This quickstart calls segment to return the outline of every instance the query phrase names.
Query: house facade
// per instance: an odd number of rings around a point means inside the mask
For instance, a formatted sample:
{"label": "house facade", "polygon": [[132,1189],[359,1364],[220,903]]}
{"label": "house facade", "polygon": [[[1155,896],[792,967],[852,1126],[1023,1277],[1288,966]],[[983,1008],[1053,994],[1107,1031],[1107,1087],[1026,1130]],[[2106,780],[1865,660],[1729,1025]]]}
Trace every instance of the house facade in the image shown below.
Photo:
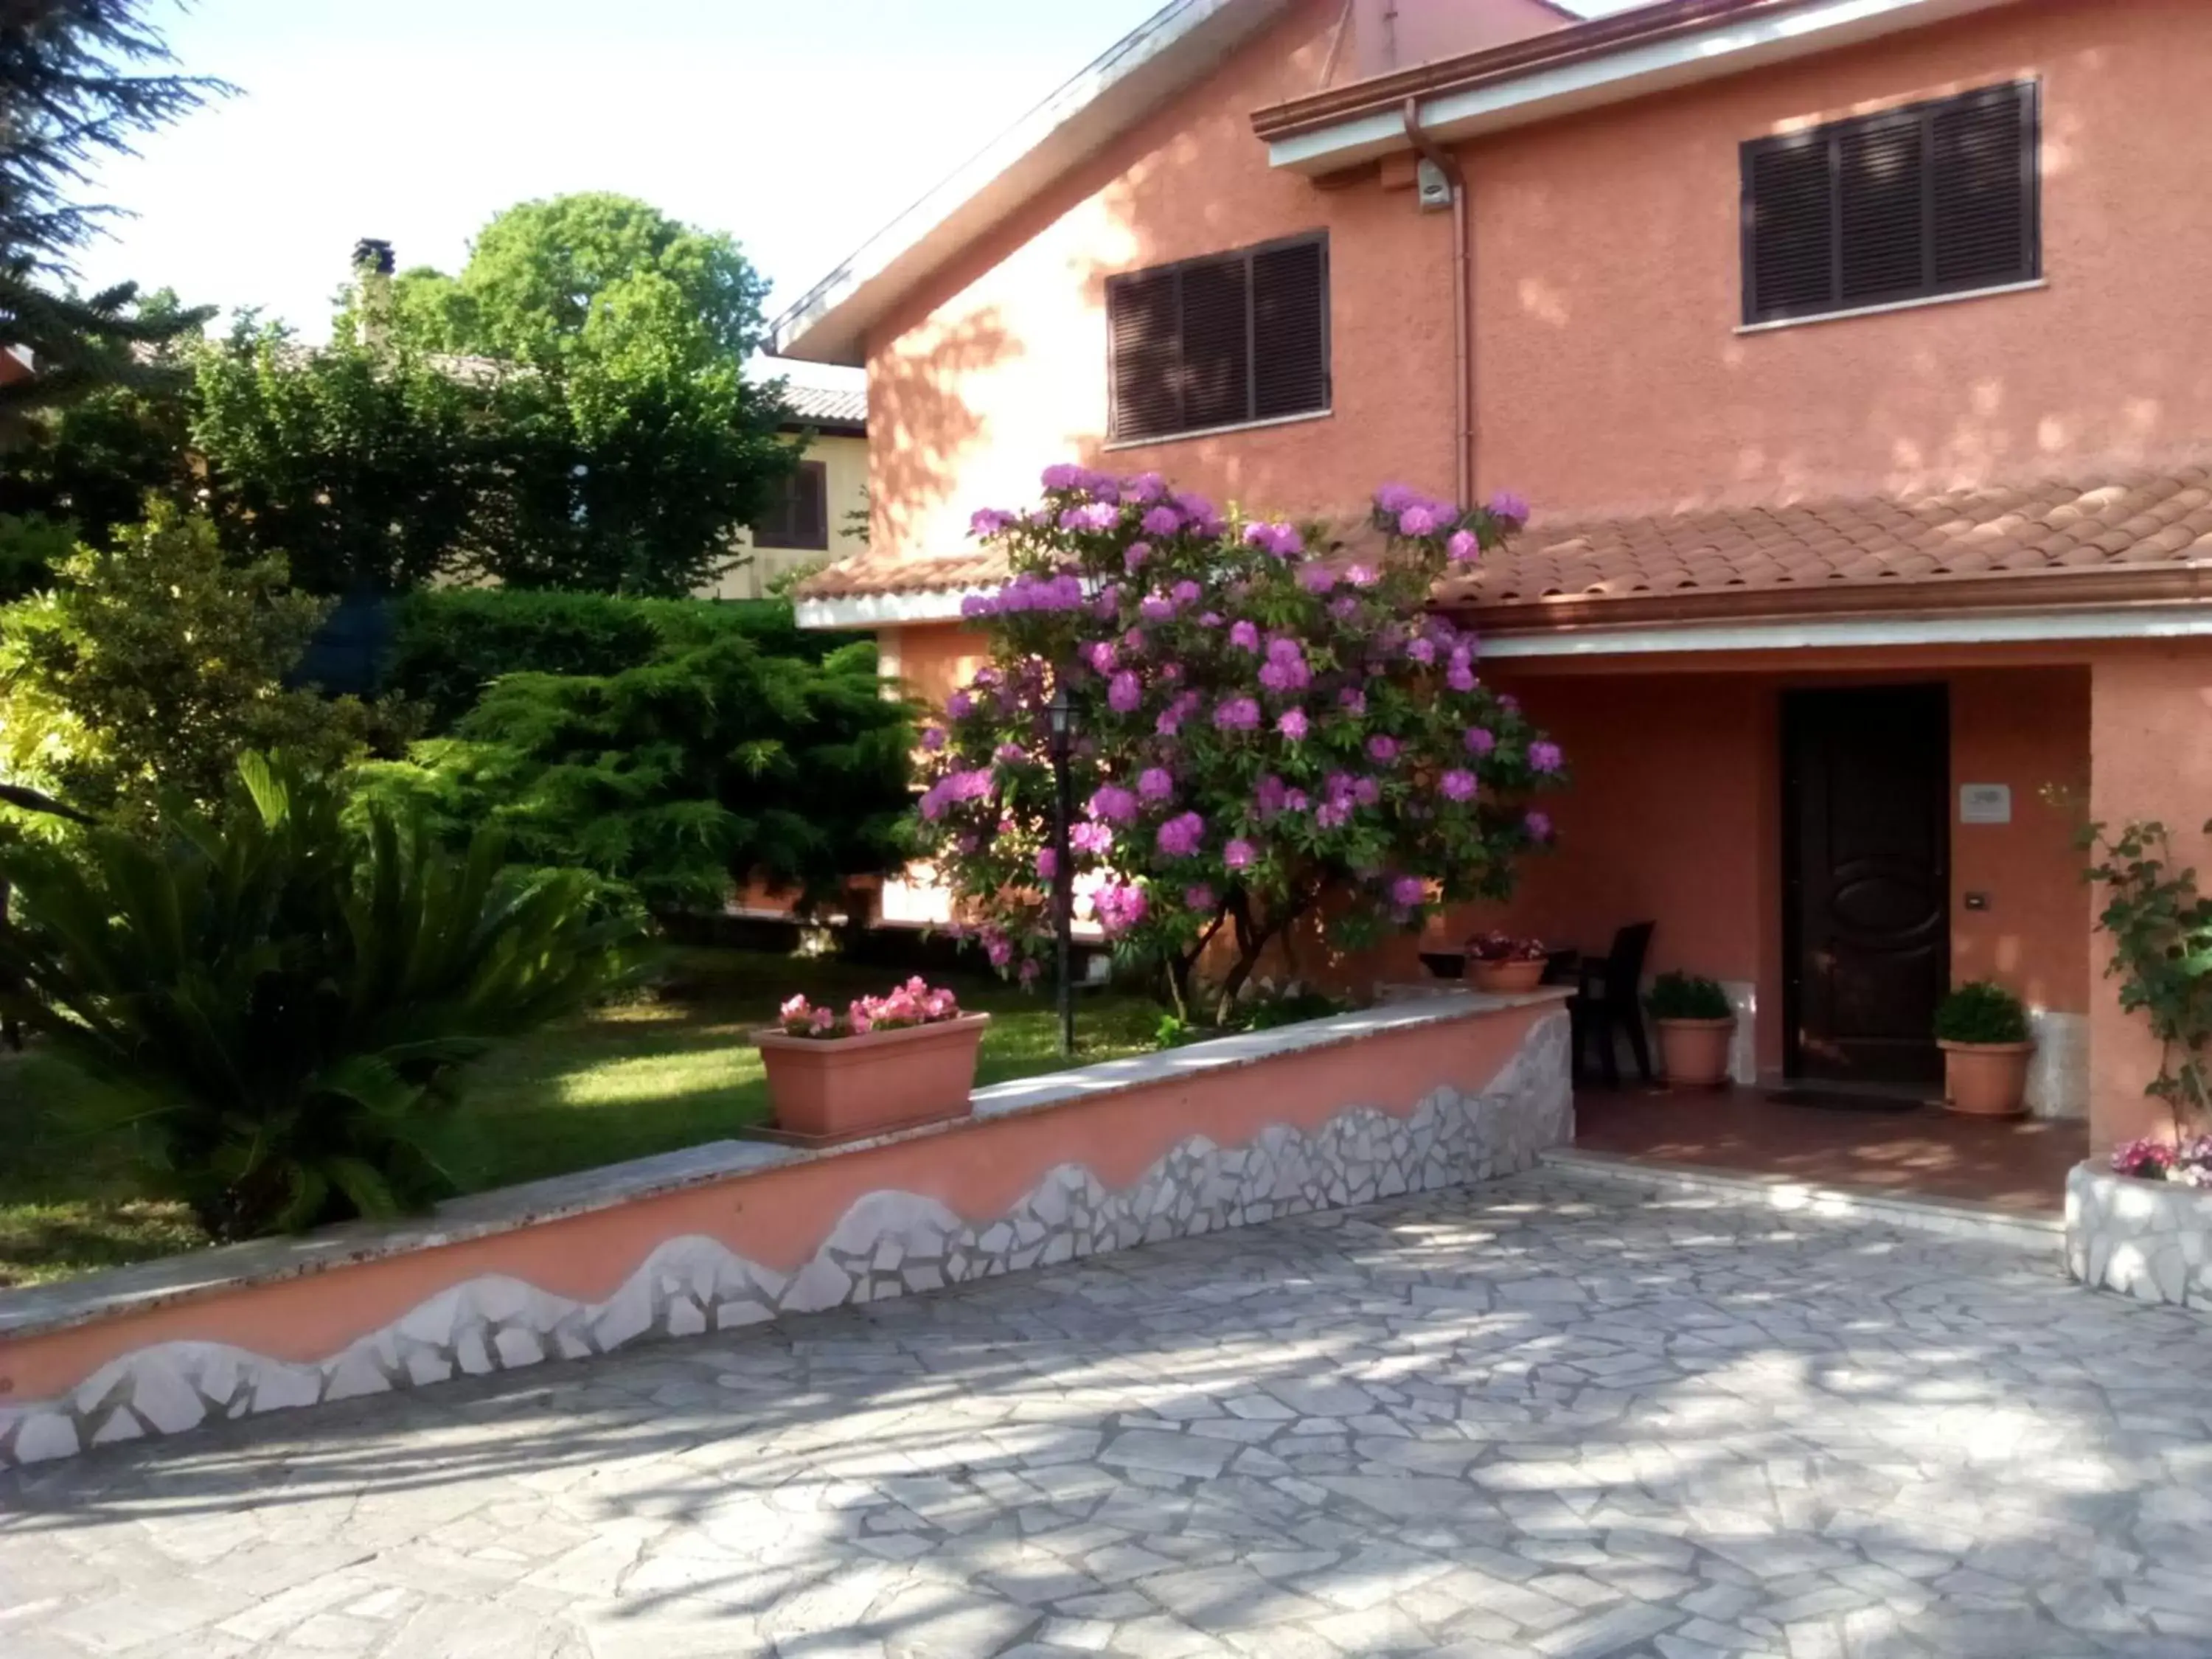
{"label": "house facade", "polygon": [[[1188,0],[1169,7],[800,301],[778,326],[778,350],[868,368],[872,544],[801,590],[805,623],[877,631],[889,670],[941,698],[978,659],[958,605],[998,579],[965,532],[976,506],[1023,504],[1052,460],[1146,471],[1259,512],[1352,520],[1385,479],[1473,501],[1510,489],[1534,507],[1522,536],[1436,601],[1483,632],[1485,669],[1566,747],[1576,779],[1553,811],[1559,839],[1505,911],[1457,919],[1600,949],[1620,925],[1656,921],[1650,963],[1723,979],[1741,1012],[1739,1077],[1908,1077],[1933,1060],[1927,1020],[1949,984],[1994,977],[2037,1011],[2036,1109],[2088,1118],[2094,1144],[2158,1128],[2155,1044],[2118,1006],[2074,836],[2081,822],[2156,818],[2172,827],[2176,864],[2204,867],[2212,801],[2212,224],[2189,179],[2212,134],[2191,66],[2212,60],[2212,9],[2187,0],[1668,0],[1588,23],[1522,0]],[[1414,942],[1339,971],[1383,980],[1417,975]]]}
{"label": "house facade", "polygon": [[868,499],[866,398],[865,391],[790,384],[783,395],[791,412],[781,429],[805,438],[805,447],[797,469],[783,483],[775,504],[759,521],[736,532],[732,544],[744,561],[722,574],[700,597],[729,599],[756,599],[766,596],[779,579],[860,550]]}

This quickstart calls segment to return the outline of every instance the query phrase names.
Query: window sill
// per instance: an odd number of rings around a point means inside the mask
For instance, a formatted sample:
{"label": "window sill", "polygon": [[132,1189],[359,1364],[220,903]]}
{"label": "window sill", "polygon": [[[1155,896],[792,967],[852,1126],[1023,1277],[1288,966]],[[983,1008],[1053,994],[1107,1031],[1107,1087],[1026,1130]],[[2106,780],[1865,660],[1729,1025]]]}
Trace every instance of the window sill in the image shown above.
{"label": "window sill", "polygon": [[1148,437],[1111,441],[1103,443],[1102,451],[1110,452],[1155,447],[1202,438],[1267,428],[1328,418],[1333,415],[1333,409],[1322,409],[1266,418],[1184,430]]}
{"label": "window sill", "polygon": [[2048,286],[2046,277],[2031,280],[1807,315],[1737,325],[1732,331],[1738,335],[1754,334],[1996,296],[2043,289]]}

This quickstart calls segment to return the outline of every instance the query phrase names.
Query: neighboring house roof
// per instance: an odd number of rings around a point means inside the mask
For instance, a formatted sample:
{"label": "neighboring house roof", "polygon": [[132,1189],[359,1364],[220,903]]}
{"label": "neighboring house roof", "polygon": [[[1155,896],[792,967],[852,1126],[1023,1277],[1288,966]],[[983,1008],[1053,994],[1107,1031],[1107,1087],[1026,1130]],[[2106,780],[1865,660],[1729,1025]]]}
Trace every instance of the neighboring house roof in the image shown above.
{"label": "neighboring house roof", "polygon": [[1174,0],[1118,42],[870,240],[774,322],[770,349],[777,355],[826,362],[860,364],[866,331],[906,291],[1167,100],[1194,83],[1287,8],[1291,0]]}
{"label": "neighboring house roof", "polygon": [[1336,172],[1413,146],[1405,128],[1408,101],[1428,139],[1447,143],[1841,47],[2001,4],[2012,0],[1660,0],[1654,3],[1498,46],[1323,90],[1254,112],[1253,125],[1274,166],[1314,174]]}
{"label": "neighboring house roof", "polygon": [[[1438,604],[1474,614],[1487,629],[1524,630],[1680,620],[2093,604],[2212,596],[2212,464],[1930,493],[1811,500],[1780,506],[1710,507],[1534,525],[1484,561],[1476,574],[1440,586]],[[957,615],[945,597],[994,587],[1006,578],[1005,562],[994,552],[975,551],[928,559],[869,552],[833,564],[798,589],[802,601],[826,602],[811,619],[819,626],[902,620],[890,599],[910,597],[906,621]]]}
{"label": "neighboring house roof", "polygon": [[865,434],[867,411],[866,391],[860,389],[834,389],[787,383],[783,396],[792,416],[784,423],[787,428],[815,428],[826,434],[857,435]]}

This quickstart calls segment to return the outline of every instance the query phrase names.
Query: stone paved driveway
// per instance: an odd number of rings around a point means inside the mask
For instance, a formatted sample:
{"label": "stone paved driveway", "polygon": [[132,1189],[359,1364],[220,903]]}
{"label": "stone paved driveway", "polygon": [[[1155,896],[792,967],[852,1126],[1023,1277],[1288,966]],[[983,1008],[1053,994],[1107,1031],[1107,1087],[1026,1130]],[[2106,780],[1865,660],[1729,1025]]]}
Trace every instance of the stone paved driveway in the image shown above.
{"label": "stone paved driveway", "polygon": [[1271,1658],[1434,1651],[1545,1657],[2212,1655],[2212,1322],[2081,1291],[2021,1253],[1537,1176],[1467,1192],[1292,1221],[758,1331],[96,1455],[0,1480],[0,1651],[15,1659],[90,1654],[507,1656],[1252,1654]]}

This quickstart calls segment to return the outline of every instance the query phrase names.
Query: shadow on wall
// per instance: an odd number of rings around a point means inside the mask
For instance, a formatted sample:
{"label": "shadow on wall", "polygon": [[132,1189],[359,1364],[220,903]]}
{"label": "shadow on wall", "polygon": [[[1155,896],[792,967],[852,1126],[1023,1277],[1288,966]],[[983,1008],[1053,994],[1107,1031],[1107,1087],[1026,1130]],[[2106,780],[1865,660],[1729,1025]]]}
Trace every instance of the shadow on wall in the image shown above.
{"label": "shadow on wall", "polygon": [[983,418],[963,394],[963,383],[1024,356],[1024,347],[1010,331],[999,308],[993,305],[944,325],[932,323],[900,342],[897,372],[870,374],[871,546],[912,556],[938,556],[964,551],[963,546],[933,545],[927,526],[931,507],[962,493],[963,461],[986,437]]}
{"label": "shadow on wall", "polygon": [[1184,1624],[1217,1635],[1372,1609],[1424,1621],[1419,1644],[1578,1653],[1590,1618],[1711,1651],[1700,1632],[1748,1646],[1743,1618],[1799,1627],[1790,1650],[1864,1656],[2087,1651],[2062,1626],[2112,1632],[2110,1651],[2180,1652],[2160,1617],[2201,1620],[2202,1595],[2177,1565],[2203,1547],[2192,1475],[2212,1332],[2186,1313],[2081,1293],[2033,1256],[1845,1224],[1770,1217],[1540,1178],[1135,1250],[1022,1277],[623,1355],[200,1433],[189,1448],[117,1449],[0,1480],[0,1566],[73,1601],[159,1595],[149,1560],[251,1608],[269,1637],[325,1607],[430,1592],[416,1619],[497,1618],[501,1648],[568,1651],[578,1623],[627,1653],[719,1635],[747,1652],[834,1632],[893,1651],[999,1652],[1050,1617],[1120,1619],[1131,1651],[1184,1651]]}

